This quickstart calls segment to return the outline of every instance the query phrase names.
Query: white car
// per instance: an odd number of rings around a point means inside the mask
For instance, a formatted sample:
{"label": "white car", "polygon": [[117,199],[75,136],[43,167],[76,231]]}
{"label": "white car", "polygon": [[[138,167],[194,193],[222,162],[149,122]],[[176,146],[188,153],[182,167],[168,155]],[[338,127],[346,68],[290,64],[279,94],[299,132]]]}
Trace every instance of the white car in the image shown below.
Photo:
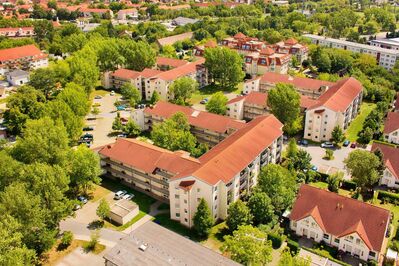
{"label": "white car", "polygon": [[321,147],[324,148],[334,148],[334,144],[330,142],[325,142],[321,144]]}
{"label": "white car", "polygon": [[127,194],[127,191],[123,190],[121,191],[117,191],[114,196],[114,199],[117,200],[122,199],[123,196]]}
{"label": "white car", "polygon": [[126,194],[121,198],[129,200],[133,198],[135,196],[132,194]]}
{"label": "white car", "polygon": [[113,96],[115,95],[115,91],[111,91],[110,95]]}

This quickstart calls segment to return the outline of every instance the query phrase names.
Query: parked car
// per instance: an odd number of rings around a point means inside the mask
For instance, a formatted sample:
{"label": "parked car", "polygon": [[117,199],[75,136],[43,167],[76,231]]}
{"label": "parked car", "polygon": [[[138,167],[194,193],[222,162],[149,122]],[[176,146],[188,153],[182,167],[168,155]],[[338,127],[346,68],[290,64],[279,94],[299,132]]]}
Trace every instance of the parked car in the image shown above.
{"label": "parked car", "polygon": [[75,204],[73,210],[75,211],[81,209],[81,205],[79,204]]}
{"label": "parked car", "polygon": [[321,144],[321,147],[324,148],[334,148],[334,144],[331,142],[325,142]]}
{"label": "parked car", "polygon": [[96,99],[102,99],[102,96],[98,95],[97,95],[93,98]]}
{"label": "parked car", "polygon": [[87,126],[83,128],[83,131],[93,131],[94,129],[94,127],[92,126]]}
{"label": "parked car", "polygon": [[118,106],[117,107],[117,111],[125,111],[126,110],[126,106],[124,105],[120,105]]}
{"label": "parked car", "polygon": [[303,139],[299,141],[298,140],[298,144],[299,144],[303,146],[308,146],[308,141],[304,139]]}
{"label": "parked car", "polygon": [[318,170],[318,167],[314,165],[312,165],[311,170],[316,171]]}
{"label": "parked car", "polygon": [[208,102],[208,98],[206,98],[202,100],[201,99],[200,104],[206,104]]}
{"label": "parked car", "polygon": [[93,136],[92,134],[88,133],[84,134],[81,138],[83,140],[88,140],[92,141],[94,137]]}
{"label": "parked car", "polygon": [[126,194],[121,198],[129,200],[133,198],[134,196],[135,195],[128,193],[130,194]]}
{"label": "parked car", "polygon": [[349,146],[350,142],[349,140],[345,140],[343,143],[344,148],[345,147]]}
{"label": "parked car", "polygon": [[110,94],[112,96],[116,95],[115,94],[115,91],[112,90]]}
{"label": "parked car", "polygon": [[357,143],[355,142],[353,142],[350,146],[350,148],[356,148],[357,147]]}
{"label": "parked car", "polygon": [[127,191],[123,190],[119,191],[117,191],[114,196],[114,199],[117,200],[122,199],[122,198],[126,193],[127,195]]}
{"label": "parked car", "polygon": [[88,202],[87,198],[86,198],[83,196],[79,196],[77,197],[78,201],[79,201],[84,204],[86,204]]}
{"label": "parked car", "polygon": [[117,137],[120,138],[127,138],[128,135],[125,133],[121,133],[123,134],[118,134]]}

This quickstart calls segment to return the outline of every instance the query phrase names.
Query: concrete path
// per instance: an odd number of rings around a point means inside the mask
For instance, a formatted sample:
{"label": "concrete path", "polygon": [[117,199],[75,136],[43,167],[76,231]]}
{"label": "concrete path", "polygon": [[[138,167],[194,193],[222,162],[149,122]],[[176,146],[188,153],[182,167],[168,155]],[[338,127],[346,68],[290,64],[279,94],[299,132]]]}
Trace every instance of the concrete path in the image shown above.
{"label": "concrete path", "polygon": [[[61,231],[71,231],[76,239],[83,240],[90,240],[91,233],[95,231],[89,229],[87,224],[81,223],[68,219],[69,220],[61,221],[60,226]],[[112,247],[122,238],[127,235],[125,233],[105,228],[101,228],[100,231],[100,237],[99,242],[104,245],[108,247]]]}

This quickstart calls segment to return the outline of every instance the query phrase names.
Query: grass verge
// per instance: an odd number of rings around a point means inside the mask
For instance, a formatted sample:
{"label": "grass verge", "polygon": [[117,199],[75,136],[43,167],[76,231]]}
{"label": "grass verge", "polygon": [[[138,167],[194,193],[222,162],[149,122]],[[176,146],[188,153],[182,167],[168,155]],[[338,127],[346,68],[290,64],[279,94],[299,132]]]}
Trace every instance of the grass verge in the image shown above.
{"label": "grass verge", "polygon": [[372,103],[367,103],[365,102],[361,104],[360,112],[356,118],[352,121],[348,128],[346,132],[346,136],[349,141],[353,142],[357,140],[358,136],[358,134],[362,129],[366,118],[370,113],[376,106],[376,104]]}

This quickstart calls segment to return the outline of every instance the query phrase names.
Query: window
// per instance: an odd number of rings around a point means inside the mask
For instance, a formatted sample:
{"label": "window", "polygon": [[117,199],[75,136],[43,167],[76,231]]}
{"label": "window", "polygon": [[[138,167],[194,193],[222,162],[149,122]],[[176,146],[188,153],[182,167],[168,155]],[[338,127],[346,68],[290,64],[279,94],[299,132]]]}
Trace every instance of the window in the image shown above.
{"label": "window", "polygon": [[214,199],[215,200],[217,200],[217,194]]}
{"label": "window", "polygon": [[324,234],[323,237],[325,239],[329,239],[329,235],[328,234]]}
{"label": "window", "polygon": [[217,187],[218,186],[214,187],[214,191],[217,191]]}
{"label": "window", "polygon": [[175,199],[179,199],[179,195],[177,194],[175,194]]}
{"label": "window", "polygon": [[216,210],[217,209],[217,205],[215,205],[214,209]]}
{"label": "window", "polygon": [[340,243],[340,240],[337,238],[333,241],[338,244]]}
{"label": "window", "polygon": [[370,251],[369,254],[369,256],[374,257],[375,257],[376,253],[372,251]]}
{"label": "window", "polygon": [[187,213],[188,213],[187,209],[184,209],[184,212]]}
{"label": "window", "polygon": [[184,201],[185,205],[187,202],[186,198]]}
{"label": "window", "polygon": [[188,219],[187,218],[183,219],[186,221],[184,222],[188,222]]}
{"label": "window", "polygon": [[199,198],[197,198],[197,202],[200,202],[201,199]]}
{"label": "window", "polygon": [[180,213],[176,213],[176,217],[180,217]]}
{"label": "window", "polygon": [[359,241],[361,240],[357,238],[356,240],[356,244],[358,244],[359,245],[361,241]]}

